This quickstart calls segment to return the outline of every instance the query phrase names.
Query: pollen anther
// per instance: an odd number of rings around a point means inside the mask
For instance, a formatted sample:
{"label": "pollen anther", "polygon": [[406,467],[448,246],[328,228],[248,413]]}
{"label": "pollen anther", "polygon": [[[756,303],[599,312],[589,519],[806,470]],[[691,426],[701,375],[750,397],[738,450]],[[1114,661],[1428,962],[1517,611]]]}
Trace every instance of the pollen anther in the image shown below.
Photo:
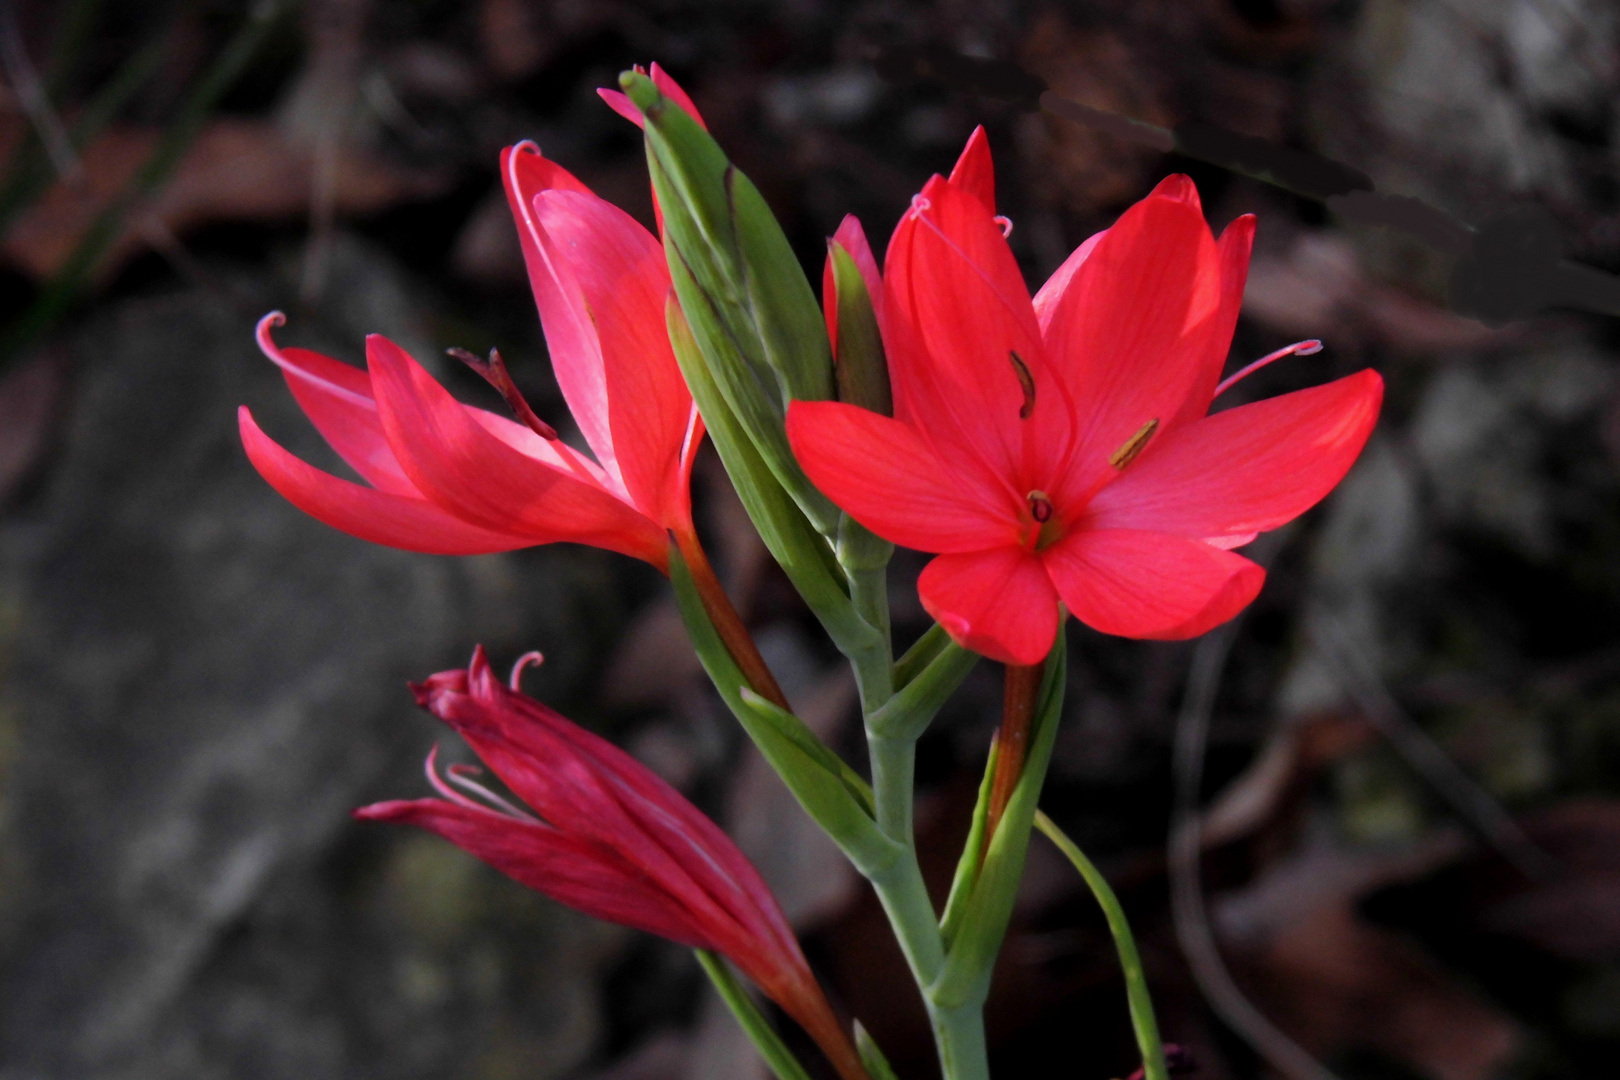
{"label": "pollen anther", "polygon": [[1019,382],[1023,395],[1023,401],[1018,414],[1020,419],[1027,419],[1032,413],[1035,403],[1036,386],[1033,377],[1025,363],[1016,351],[1009,350],[1009,358]]}
{"label": "pollen anther", "polygon": [[1155,418],[1149,420],[1108,458],[1109,464],[1117,470],[1123,470],[1143,452],[1159,425],[1159,420]]}

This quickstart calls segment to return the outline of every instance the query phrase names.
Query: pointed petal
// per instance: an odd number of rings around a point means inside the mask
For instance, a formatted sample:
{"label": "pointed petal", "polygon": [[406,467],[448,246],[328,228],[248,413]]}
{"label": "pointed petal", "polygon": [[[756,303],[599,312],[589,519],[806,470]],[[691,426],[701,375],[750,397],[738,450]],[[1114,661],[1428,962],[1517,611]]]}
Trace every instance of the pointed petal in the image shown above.
{"label": "pointed petal", "polygon": [[293,456],[263,433],[244,406],[239,411],[239,428],[244,447],[253,466],[276,491],[303,512],[332,527],[369,542],[421,553],[452,555],[481,554],[513,550],[534,544],[533,539],[490,531],[462,522],[436,505],[420,497],[374,490],[330,475]]}
{"label": "pointed petal", "polygon": [[1109,529],[1077,531],[1041,554],[1044,564],[1069,610],[1093,629],[1124,637],[1163,640],[1195,636],[1232,617],[1254,598],[1264,581],[1265,570],[1241,556],[1192,539],[1149,532]]}
{"label": "pointed petal", "polygon": [[[888,355],[898,417],[911,423],[952,460],[977,468],[1022,490],[1046,486],[1046,480],[1063,458],[1069,442],[1069,391],[1056,369],[1048,363],[1023,278],[1000,230],[981,201],[949,183],[934,178],[902,220],[889,249],[885,274]],[[1020,367],[1030,376],[1030,402]]]}
{"label": "pointed petal", "polygon": [[281,312],[272,312],[259,320],[254,334],[263,354],[280,368],[291,392],[308,418],[343,460],[378,490],[415,498],[421,496],[402,472],[381,430],[368,373],[307,349],[278,347],[271,335],[272,329],[286,322]]}
{"label": "pointed petal", "polygon": [[1090,236],[1072,252],[1041,288],[1033,299],[1033,305],[1041,332],[1045,335],[1057,302],[1069,286],[1075,275],[1107,232],[1103,230]]}
{"label": "pointed petal", "polygon": [[382,802],[354,811],[357,819],[415,825],[435,833],[522,884],[565,905],[604,920],[641,929],[693,947],[717,949],[721,944],[694,920],[676,899],[666,894],[612,850],[552,828],[436,799]]}
{"label": "pointed petal", "polygon": [[793,451],[813,483],[861,524],[891,542],[927,552],[964,552],[1018,542],[1021,499],[1007,488],[977,482],[977,474],[959,475],[908,425],[847,403],[790,402],[786,428]]}
{"label": "pointed petal", "polygon": [[[849,253],[865,284],[881,334],[883,326],[883,299],[882,276],[858,218],[852,214],[846,214],[830,241],[841,245]],[[837,308],[831,255],[830,251],[824,263],[823,284],[823,303],[829,338],[833,353],[837,355]]]}
{"label": "pointed petal", "polygon": [[543,157],[533,143],[520,143],[503,151],[503,181],[510,208],[513,215],[554,372],[576,423],[610,478],[609,488],[626,495],[613,453],[598,336],[565,261],[559,261],[544,241],[535,201],[544,192],[561,189],[596,198],[583,184]]}
{"label": "pointed petal", "polygon": [[1171,431],[1093,499],[1088,518],[1091,527],[1103,529],[1140,529],[1196,538],[1238,536],[1275,529],[1316,504],[1342,479],[1359,454],[1376,423],[1382,398],[1382,378],[1370,369],[1323,385],[1226,410]]}
{"label": "pointed petal", "polygon": [[585,363],[573,368],[558,367],[558,380],[575,416],[605,414],[607,446],[598,444],[604,433],[598,430],[590,443],[604,464],[613,461],[633,504],[663,525],[675,524],[666,503],[674,492],[692,401],[669,342],[664,310],[671,284],[665,254],[657,239],[624,211],[592,195],[552,190],[536,196],[535,208],[542,248],[557,272],[557,280],[594,332],[594,348],[586,333]]}
{"label": "pointed petal", "polygon": [[1113,471],[1108,459],[1151,420],[1165,427],[1177,414],[1200,370],[1220,303],[1215,243],[1200,213],[1185,200],[1160,196],[1139,201],[1110,228],[1081,266],[1053,309],[1045,333],[1055,365],[1061,368],[1076,392],[1075,439],[1073,454],[1048,487],[1060,507],[1081,504]]}
{"label": "pointed petal", "polygon": [[529,537],[533,543],[569,540],[618,551],[663,567],[668,556],[665,532],[645,516],[593,482],[526,455],[492,435],[398,346],[375,334],[367,340],[368,361],[382,425],[404,471],[424,496],[463,520],[491,530]]}
{"label": "pointed petal", "polygon": [[[689,96],[679,84],[661,68],[655,61],[651,66],[650,76],[655,85],[668,97],[687,112],[701,126],[707,130],[704,120]],[[643,126],[644,119],[640,111],[621,90],[600,87],[596,92],[614,111],[639,126]]]}
{"label": "pointed petal", "polygon": [[509,688],[493,674],[480,647],[467,671],[442,673],[416,689],[421,702],[463,735],[481,758],[525,802],[557,828],[612,850],[674,898],[717,938],[728,938],[740,925],[762,941],[792,942],[791,930],[754,868],[716,825],[655,774],[610,743],[582,729],[543,704]]}
{"label": "pointed petal", "polygon": [[1040,662],[1050,651],[1058,625],[1057,593],[1038,557],[1014,546],[969,553],[939,555],[924,568],[917,585],[923,606],[960,645],[1003,663],[1029,665]]}
{"label": "pointed petal", "polygon": [[1169,198],[1183,203],[1202,214],[1201,200],[1195,184],[1192,179],[1184,174],[1171,174],[1161,180],[1149,194],[1149,198],[1158,197]]}
{"label": "pointed petal", "polygon": [[1256,224],[1254,214],[1240,216],[1228,225],[1217,242],[1217,258],[1220,284],[1219,307],[1209,331],[1209,342],[1200,361],[1199,373],[1174,422],[1178,425],[1200,419],[1207,414],[1226,362],[1242,305]]}
{"label": "pointed petal", "polygon": [[949,178],[951,184],[978,199],[992,216],[996,213],[994,170],[986,133],[983,125],[978,125],[972,133]]}

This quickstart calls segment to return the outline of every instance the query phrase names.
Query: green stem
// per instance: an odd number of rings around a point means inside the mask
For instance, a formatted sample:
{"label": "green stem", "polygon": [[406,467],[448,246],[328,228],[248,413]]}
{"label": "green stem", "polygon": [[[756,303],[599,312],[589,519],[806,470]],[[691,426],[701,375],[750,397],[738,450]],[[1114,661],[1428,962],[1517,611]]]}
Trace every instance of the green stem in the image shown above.
{"label": "green stem", "polygon": [[1036,811],[1035,826],[1052,841],[1072,863],[1083,878],[1103,910],[1113,937],[1124,975],[1131,1018],[1144,1065],[1144,1080],[1168,1080],[1168,1071],[1162,1044],[1144,971],[1129,923],[1115,893],[1098,869],[1044,812]]}
{"label": "green stem", "polygon": [[725,961],[719,954],[703,949],[694,949],[696,957],[718,992],[775,1076],[780,1080],[811,1080],[810,1075],[784,1043]]}
{"label": "green stem", "polygon": [[930,1008],[932,1023],[942,1071],[945,1080],[988,1080],[989,1076],[986,1044],[983,1020],[982,999],[948,1010]]}

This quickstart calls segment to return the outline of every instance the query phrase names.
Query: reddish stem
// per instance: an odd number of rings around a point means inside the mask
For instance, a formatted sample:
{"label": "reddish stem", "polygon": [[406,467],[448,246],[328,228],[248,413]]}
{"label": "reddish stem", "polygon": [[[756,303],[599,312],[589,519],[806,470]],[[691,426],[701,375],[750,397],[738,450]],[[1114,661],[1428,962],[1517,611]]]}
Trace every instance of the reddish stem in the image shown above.
{"label": "reddish stem", "polygon": [[1021,776],[1027,753],[1029,735],[1042,674],[1042,665],[1007,665],[1005,669],[1004,706],[1002,721],[996,737],[997,757],[991,784],[987,819],[983,837],[982,858]]}
{"label": "reddish stem", "polygon": [[791,711],[787,700],[761,655],[740,614],[730,600],[713,569],[694,529],[689,525],[672,530],[675,542],[690,572],[707,614],[733,659],[753,690],[785,711]]}

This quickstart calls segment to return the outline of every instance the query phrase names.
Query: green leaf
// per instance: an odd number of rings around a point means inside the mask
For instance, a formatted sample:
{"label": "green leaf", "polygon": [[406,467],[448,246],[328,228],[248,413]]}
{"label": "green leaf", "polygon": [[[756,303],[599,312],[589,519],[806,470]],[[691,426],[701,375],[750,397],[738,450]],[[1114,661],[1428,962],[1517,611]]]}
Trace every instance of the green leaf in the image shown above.
{"label": "green leaf", "polygon": [[962,912],[940,976],[927,992],[937,1008],[952,1008],[968,1003],[973,995],[983,991],[1010,919],[1028,847],[1029,835],[1062,712],[1066,669],[1066,633],[1060,629],[1046,665],[1025,765],[997,827]]}
{"label": "green leaf", "polygon": [[857,1051],[867,1071],[873,1080],[898,1080],[897,1076],[871,1035],[858,1020],[854,1020],[854,1032]]}
{"label": "green leaf", "polygon": [[863,874],[881,873],[899,858],[904,848],[883,834],[873,819],[873,796],[867,784],[797,717],[753,693],[710,621],[684,561],[672,546],[670,575],[679,607],[697,653],[712,681],[762,755],[779,775],[807,814],[831,837]]}
{"label": "green leaf", "polygon": [[963,648],[947,637],[928,663],[882,706],[867,718],[867,728],[878,735],[898,740],[914,740],[919,738],[933,718],[980,660],[979,654]]}
{"label": "green leaf", "polygon": [[1168,1080],[1169,1076],[1162,1043],[1143,966],[1125,913],[1109,883],[1072,840],[1043,812],[1037,811],[1033,823],[1072,863],[1090,888],[1103,910],[1116,946],[1126,984],[1128,1004],[1133,1026],[1144,1063],[1144,1080]]}
{"label": "green leaf", "polygon": [[942,938],[947,949],[958,933],[968,909],[968,904],[978,879],[993,780],[1000,744],[993,742],[980,787],[967,838],[960,856],[940,922]]}
{"label": "green leaf", "polygon": [[747,990],[721,955],[705,949],[694,949],[696,957],[718,992],[775,1076],[780,1080],[811,1080],[810,1075],[789,1049],[753,1001]]}
{"label": "green leaf", "polygon": [[878,632],[863,620],[853,607],[833,551],[813,527],[774,476],[728,406],[702,358],[692,330],[680,305],[671,300],[666,306],[667,325],[672,348],[716,448],[738,494],[766,546],[841,650],[848,654],[857,649],[870,648]]}
{"label": "green leaf", "polygon": [[936,622],[917,640],[895,664],[895,683],[897,688],[902,688],[918,675],[951,640],[943,627]]}
{"label": "green leaf", "polygon": [[888,416],[893,416],[892,392],[884,348],[872,303],[865,281],[849,252],[839,242],[829,244],[829,256],[832,262],[835,296],[823,301],[837,305],[837,333],[836,378],[839,400]]}
{"label": "green leaf", "polygon": [[768,468],[822,536],[834,536],[839,510],[811,484],[791,453],[783,421],[789,400],[824,400],[833,396],[833,369],[821,313],[802,270],[778,224],[752,183],[731,165],[715,141],[683,110],[671,104],[646,76],[627,71],[620,83],[643,114],[649,169],[663,216],[665,248],[674,285],[714,384]]}

